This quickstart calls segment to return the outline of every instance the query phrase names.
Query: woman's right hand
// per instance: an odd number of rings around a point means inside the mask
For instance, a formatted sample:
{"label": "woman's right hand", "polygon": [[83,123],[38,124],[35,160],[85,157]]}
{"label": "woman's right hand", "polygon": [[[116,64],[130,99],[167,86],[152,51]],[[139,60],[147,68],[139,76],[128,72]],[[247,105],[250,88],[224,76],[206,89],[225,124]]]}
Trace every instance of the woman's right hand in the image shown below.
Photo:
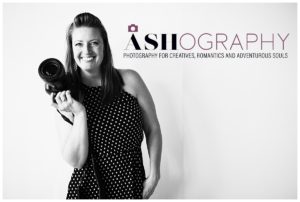
{"label": "woman's right hand", "polygon": [[[75,115],[82,113],[80,112],[85,112],[85,107],[79,102],[73,98],[72,97],[69,89],[66,91],[61,91],[56,94],[55,98],[54,97],[54,93],[51,93],[51,105],[53,106],[60,111],[70,112],[74,114]],[[56,102],[57,103],[53,102],[54,98]]]}

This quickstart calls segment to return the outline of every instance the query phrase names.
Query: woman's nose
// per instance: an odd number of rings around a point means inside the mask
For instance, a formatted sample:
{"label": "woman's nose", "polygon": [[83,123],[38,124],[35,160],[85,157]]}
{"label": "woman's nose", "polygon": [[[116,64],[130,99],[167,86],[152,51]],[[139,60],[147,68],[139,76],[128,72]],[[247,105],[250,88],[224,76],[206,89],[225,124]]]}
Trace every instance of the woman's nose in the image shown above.
{"label": "woman's nose", "polygon": [[89,44],[85,44],[83,47],[83,48],[82,52],[86,54],[91,52],[91,48]]}

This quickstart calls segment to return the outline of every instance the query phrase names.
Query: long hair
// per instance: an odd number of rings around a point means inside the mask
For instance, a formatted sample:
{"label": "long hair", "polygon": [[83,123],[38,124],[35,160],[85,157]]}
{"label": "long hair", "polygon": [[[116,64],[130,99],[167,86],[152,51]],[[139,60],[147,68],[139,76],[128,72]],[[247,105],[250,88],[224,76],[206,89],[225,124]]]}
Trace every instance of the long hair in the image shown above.
{"label": "long hair", "polygon": [[72,46],[72,35],[74,28],[83,27],[88,27],[97,28],[100,32],[100,34],[103,40],[104,45],[103,54],[103,59],[101,64],[99,67],[100,72],[103,91],[103,103],[107,104],[112,101],[115,96],[119,96],[121,90],[124,83],[120,74],[116,68],[114,68],[113,63],[112,55],[108,40],[107,33],[99,18],[89,13],[81,13],[76,16],[73,21],[70,25],[67,30],[66,38],[67,42],[66,60],[65,62],[67,73],[70,77],[72,81],[74,87],[78,89],[78,91],[74,97],[79,97],[79,94],[82,93],[80,68],[75,68],[77,65],[74,59],[73,51]]}

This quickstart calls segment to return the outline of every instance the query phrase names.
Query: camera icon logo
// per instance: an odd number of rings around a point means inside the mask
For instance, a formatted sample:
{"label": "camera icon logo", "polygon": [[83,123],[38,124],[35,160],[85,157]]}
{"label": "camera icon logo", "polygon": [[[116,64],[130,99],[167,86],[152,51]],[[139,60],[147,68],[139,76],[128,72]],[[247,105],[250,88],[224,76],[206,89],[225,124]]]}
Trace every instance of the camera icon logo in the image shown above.
{"label": "camera icon logo", "polygon": [[138,32],[138,26],[134,24],[130,24],[129,26],[128,24],[128,32]]}

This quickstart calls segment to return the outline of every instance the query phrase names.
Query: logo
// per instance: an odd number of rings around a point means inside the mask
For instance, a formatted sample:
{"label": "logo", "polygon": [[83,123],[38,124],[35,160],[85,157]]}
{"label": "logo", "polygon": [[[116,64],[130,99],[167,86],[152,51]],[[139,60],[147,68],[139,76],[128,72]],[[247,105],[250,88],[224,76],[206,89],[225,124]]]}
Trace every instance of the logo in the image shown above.
{"label": "logo", "polygon": [[[277,56],[273,51],[284,51],[289,37],[291,33],[273,33],[275,32],[267,33],[245,32],[238,33],[210,32],[204,32],[202,31],[194,33],[189,32],[175,33],[167,33],[165,32],[161,33],[151,32],[145,33],[139,32],[139,26],[136,24],[130,24],[128,27],[129,39],[125,47],[123,57],[131,57],[131,54],[136,55],[136,54],[154,58],[171,58],[176,57],[172,54],[183,54],[185,58],[203,58],[201,54],[212,55],[211,58],[239,58],[239,54],[256,54],[260,57],[262,51],[268,51],[266,58],[272,57],[270,51],[272,51],[274,56],[273,58],[287,58],[287,53],[281,53]],[[251,55],[248,58],[257,57]],[[178,51],[182,51],[182,53],[178,53]]]}
{"label": "logo", "polygon": [[129,26],[128,24],[128,32],[138,32],[138,26],[134,24],[130,24]]}

